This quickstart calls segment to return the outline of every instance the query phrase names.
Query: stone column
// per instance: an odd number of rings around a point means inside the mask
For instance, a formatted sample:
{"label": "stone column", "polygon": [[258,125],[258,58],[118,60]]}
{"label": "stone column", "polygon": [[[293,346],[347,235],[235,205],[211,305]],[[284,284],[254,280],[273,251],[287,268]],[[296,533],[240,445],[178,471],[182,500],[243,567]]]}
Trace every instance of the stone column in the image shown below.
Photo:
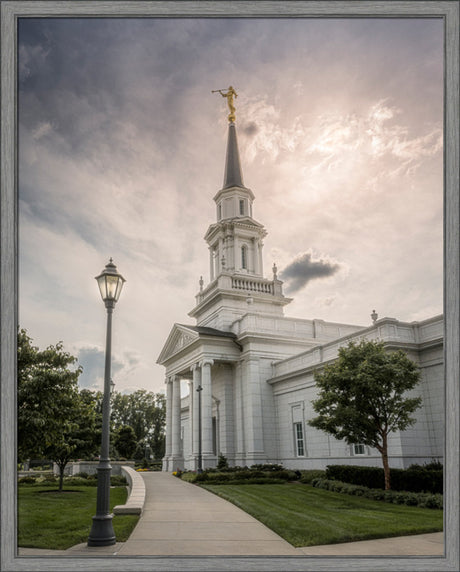
{"label": "stone column", "polygon": [[253,270],[254,274],[258,275],[259,273],[259,242],[258,240],[255,236],[252,240],[253,262]]}
{"label": "stone column", "polygon": [[258,246],[258,271],[261,276],[263,276],[263,258],[262,254],[263,248],[263,243],[260,239],[257,244]]}
{"label": "stone column", "polygon": [[217,456],[221,453],[220,446],[220,411],[219,406],[220,408],[220,402],[217,398],[213,397],[213,399],[216,404],[216,452]]}
{"label": "stone column", "polygon": [[196,389],[200,386],[201,382],[201,370],[199,364],[195,364],[191,369],[193,373],[193,398],[192,421],[193,432],[192,443],[192,451],[195,461],[197,458],[199,447],[199,420],[198,416],[199,414],[198,401],[199,397]]}
{"label": "stone column", "polygon": [[235,464],[242,466],[245,464],[245,450],[244,427],[243,406],[244,408],[242,386],[242,362],[237,362],[235,370],[235,396],[234,403],[236,438]]}
{"label": "stone column", "polygon": [[267,459],[264,450],[262,404],[259,369],[259,358],[249,358],[243,362],[243,371],[244,387],[243,398],[245,406],[245,413],[244,418],[246,445],[246,455],[247,465],[262,462]]}
{"label": "stone column", "polygon": [[209,247],[210,261],[210,282],[212,282],[213,281],[215,277],[214,266],[214,257],[213,248],[211,247]]}
{"label": "stone column", "polygon": [[165,447],[165,455],[163,459],[163,470],[167,471],[170,470],[169,461],[171,456],[172,448],[172,386],[172,382],[170,378],[166,378],[165,382],[166,384],[166,424]]}
{"label": "stone column", "polygon": [[235,432],[234,409],[234,379],[235,371],[233,365],[227,364],[222,366],[222,390],[220,403],[218,406],[218,452],[227,457],[229,461],[233,461],[235,453]]}
{"label": "stone column", "polygon": [[202,446],[203,462],[206,457],[213,457],[212,422],[212,400],[211,377],[211,367],[214,363],[213,360],[204,360],[201,364],[201,384],[203,389],[201,399],[202,397]]}
{"label": "stone column", "polygon": [[239,241],[237,236],[235,234],[233,246],[234,262],[234,270],[237,271],[241,268],[241,254]]}
{"label": "stone column", "polygon": [[195,397],[194,392],[194,385],[193,380],[188,381],[189,393],[189,453],[188,458],[191,459],[193,458],[193,450],[194,436],[193,438],[194,424],[193,414],[194,406],[194,401]]}
{"label": "stone column", "polygon": [[180,380],[179,376],[174,376],[173,379],[172,413],[172,462],[180,465],[178,467],[174,466],[173,470],[177,468],[182,468],[179,461],[180,461],[182,457],[180,437],[181,437],[181,407],[180,384]]}

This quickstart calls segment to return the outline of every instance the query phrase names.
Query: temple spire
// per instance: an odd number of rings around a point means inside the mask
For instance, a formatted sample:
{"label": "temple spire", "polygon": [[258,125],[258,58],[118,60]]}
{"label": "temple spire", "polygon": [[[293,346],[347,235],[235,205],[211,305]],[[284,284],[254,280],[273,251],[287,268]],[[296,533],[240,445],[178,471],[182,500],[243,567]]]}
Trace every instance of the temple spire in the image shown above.
{"label": "temple spire", "polygon": [[235,124],[231,122],[229,125],[226,158],[224,180],[223,188],[237,187],[244,188],[241,165],[240,161]]}
{"label": "temple spire", "polygon": [[226,91],[222,90],[213,90],[212,93],[220,93],[222,97],[226,98],[230,113],[228,116],[229,126],[227,148],[224,181],[223,189],[234,187],[244,188],[241,166],[237,141],[235,122],[235,111],[234,98],[238,97],[234,87],[230,86]]}

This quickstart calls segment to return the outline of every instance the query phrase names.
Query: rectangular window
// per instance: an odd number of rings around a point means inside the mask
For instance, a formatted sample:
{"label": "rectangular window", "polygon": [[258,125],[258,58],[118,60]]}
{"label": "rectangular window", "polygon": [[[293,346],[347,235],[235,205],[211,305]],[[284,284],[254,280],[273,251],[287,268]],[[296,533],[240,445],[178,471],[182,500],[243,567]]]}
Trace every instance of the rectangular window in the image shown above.
{"label": "rectangular window", "polygon": [[304,439],[303,430],[303,426],[302,422],[295,422],[294,425],[294,432],[295,448],[296,456],[305,456]]}
{"label": "rectangular window", "polygon": [[247,269],[247,248],[246,246],[242,246],[241,251],[241,265],[243,269]]}
{"label": "rectangular window", "polygon": [[364,444],[354,444],[353,447],[353,454],[356,455],[365,455],[366,453]]}
{"label": "rectangular window", "polygon": [[245,214],[244,209],[244,200],[240,200],[239,203],[239,209],[240,215],[244,215]]}

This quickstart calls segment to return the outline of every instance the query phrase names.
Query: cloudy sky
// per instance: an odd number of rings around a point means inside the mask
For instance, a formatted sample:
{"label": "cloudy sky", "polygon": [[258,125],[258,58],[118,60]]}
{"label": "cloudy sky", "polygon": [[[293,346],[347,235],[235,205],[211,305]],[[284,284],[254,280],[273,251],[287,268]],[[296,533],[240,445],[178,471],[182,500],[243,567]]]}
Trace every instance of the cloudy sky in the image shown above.
{"label": "cloudy sky", "polygon": [[284,311],[287,316],[369,325],[371,312],[412,322],[442,313],[443,107],[443,32],[441,19],[40,19],[19,20],[19,321],[40,348],[61,340],[84,367],[81,387],[102,388],[106,314],[94,279],[111,257],[127,281],[114,315],[113,376],[117,390],[164,390],[164,369],[155,363],[174,322],[194,324],[187,314],[194,306],[200,275],[209,283],[208,248],[202,237],[216,216],[212,197],[222,187],[227,129],[226,101],[211,90],[236,87],[237,129],[245,184],[255,193],[254,216],[268,231],[264,249],[265,276],[270,277],[274,261],[293,301]]}

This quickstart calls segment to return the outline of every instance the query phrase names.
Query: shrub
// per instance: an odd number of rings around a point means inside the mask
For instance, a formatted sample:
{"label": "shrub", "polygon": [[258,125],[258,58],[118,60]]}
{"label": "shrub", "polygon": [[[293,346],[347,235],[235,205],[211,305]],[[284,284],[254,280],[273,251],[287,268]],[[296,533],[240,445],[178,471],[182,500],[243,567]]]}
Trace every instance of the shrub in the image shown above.
{"label": "shrub", "polygon": [[54,475],[44,475],[37,478],[36,477],[36,482],[39,483],[47,484],[50,483],[54,483],[58,481]]}
{"label": "shrub", "polygon": [[366,487],[344,483],[338,481],[316,478],[311,483],[314,487],[341,493],[364,497],[373,500],[379,500],[396,504],[405,504],[411,506],[418,506],[424,508],[443,509],[443,498],[441,494],[401,492],[390,490],[386,491],[379,489],[370,489]]}
{"label": "shrub", "polygon": [[325,471],[323,470],[319,470],[313,469],[315,470],[303,470],[301,471],[300,482],[304,483],[305,484],[311,484],[312,480],[316,478],[325,478]]}
{"label": "shrub", "polygon": [[[406,469],[391,469],[391,490],[400,491],[421,492],[442,493],[443,489],[443,473],[441,464],[441,469],[432,467],[438,467],[438,463],[434,462],[426,466],[413,465]],[[384,488],[384,473],[383,468],[375,467],[368,467],[349,465],[331,465],[326,468],[326,478],[340,481],[371,488]]]}
{"label": "shrub", "polygon": [[418,504],[418,499],[417,494],[413,493],[407,493],[405,497],[405,504],[409,506],[417,506]]}
{"label": "shrub", "polygon": [[384,473],[383,469],[376,467],[366,467],[350,465],[331,465],[326,467],[326,479],[330,480],[331,479],[353,484],[364,486],[371,488],[384,488]]}
{"label": "shrub", "polygon": [[25,476],[18,479],[18,483],[21,484],[35,484],[37,478],[29,476]]}
{"label": "shrub", "polygon": [[86,472],[79,472],[72,476],[86,479],[89,477],[89,474]]}
{"label": "shrub", "polygon": [[128,484],[126,478],[122,475],[112,475],[110,481],[111,486],[125,486]]}
{"label": "shrub", "polygon": [[222,454],[220,454],[218,458],[217,469],[219,470],[223,470],[228,469],[228,461],[226,457]]}
{"label": "shrub", "polygon": [[64,484],[67,486],[96,486],[97,484],[97,480],[91,480],[75,476],[71,476],[73,477],[65,477],[64,480]]}
{"label": "shrub", "polygon": [[277,464],[268,463],[264,464],[255,464],[250,467],[251,470],[266,471],[279,471],[284,469],[285,468],[281,465],[283,464]]}

